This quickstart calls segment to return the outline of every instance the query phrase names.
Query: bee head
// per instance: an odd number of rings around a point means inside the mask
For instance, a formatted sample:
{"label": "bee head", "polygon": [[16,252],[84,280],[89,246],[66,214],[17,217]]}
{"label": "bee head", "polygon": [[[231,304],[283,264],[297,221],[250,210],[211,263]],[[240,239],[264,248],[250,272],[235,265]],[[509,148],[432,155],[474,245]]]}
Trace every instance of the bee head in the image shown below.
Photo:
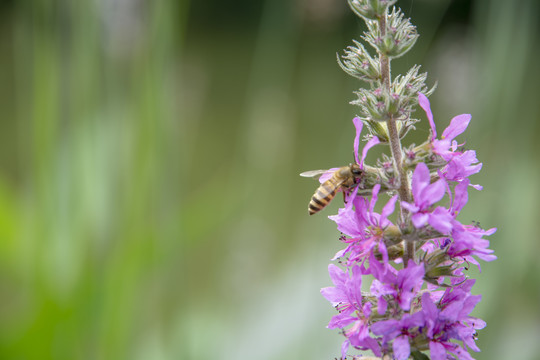
{"label": "bee head", "polygon": [[350,166],[350,170],[354,177],[359,177],[362,175],[363,171],[358,164],[354,163],[349,165]]}

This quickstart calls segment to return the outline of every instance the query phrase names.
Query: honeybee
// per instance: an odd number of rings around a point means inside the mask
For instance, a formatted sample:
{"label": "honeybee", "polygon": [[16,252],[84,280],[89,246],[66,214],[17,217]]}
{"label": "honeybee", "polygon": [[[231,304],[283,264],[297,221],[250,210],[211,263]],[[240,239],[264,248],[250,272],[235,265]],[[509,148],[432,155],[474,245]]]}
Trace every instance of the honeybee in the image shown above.
{"label": "honeybee", "polygon": [[[322,183],[315,192],[310,201],[308,207],[309,214],[312,215],[320,211],[330,203],[339,189],[343,188],[347,189],[356,184],[356,180],[361,178],[364,172],[358,164],[355,163],[345,166],[335,170],[330,178]],[[328,172],[330,170],[314,170],[301,173],[300,176],[307,177],[316,177]]]}

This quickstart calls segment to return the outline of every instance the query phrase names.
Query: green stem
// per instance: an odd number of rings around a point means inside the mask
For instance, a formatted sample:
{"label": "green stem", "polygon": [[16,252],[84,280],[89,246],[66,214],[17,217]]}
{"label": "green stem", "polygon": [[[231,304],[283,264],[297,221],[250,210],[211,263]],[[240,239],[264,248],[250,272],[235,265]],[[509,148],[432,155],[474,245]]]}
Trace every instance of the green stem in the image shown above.
{"label": "green stem", "polygon": [[[403,166],[403,153],[395,118],[391,117],[387,121],[388,134],[389,142],[393,160],[394,171],[398,175],[399,183],[398,193],[400,201],[410,202],[410,191],[407,173]],[[390,61],[389,57],[380,52],[379,56],[381,67],[381,82],[389,97],[391,90],[391,84]],[[405,268],[411,258],[414,261],[415,246],[413,241],[405,240],[404,258],[403,259]],[[408,216],[407,210],[399,206],[400,216],[400,229],[406,227]],[[381,38],[384,38],[386,31],[386,10],[385,13],[379,20],[379,25]]]}

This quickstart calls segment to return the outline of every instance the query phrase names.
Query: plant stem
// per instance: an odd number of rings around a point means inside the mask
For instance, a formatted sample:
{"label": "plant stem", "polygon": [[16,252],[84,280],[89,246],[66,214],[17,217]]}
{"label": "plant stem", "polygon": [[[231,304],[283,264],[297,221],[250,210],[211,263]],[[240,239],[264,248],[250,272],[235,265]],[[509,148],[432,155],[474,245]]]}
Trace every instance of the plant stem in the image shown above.
{"label": "plant stem", "polygon": [[[400,201],[410,202],[411,198],[408,177],[406,172],[402,165],[402,149],[398,131],[395,120],[392,116],[387,121],[388,135],[393,161],[394,172],[398,175],[399,183],[398,193]],[[381,52],[379,56],[381,68],[381,82],[389,97],[390,96],[391,88],[390,58]],[[411,258],[414,262],[415,245],[413,241],[405,240],[404,258],[403,259],[405,268]],[[385,11],[384,15],[379,18],[379,24],[380,32],[382,39],[386,34],[386,22],[387,12]],[[405,228],[408,218],[407,210],[399,206],[400,212],[400,228]]]}

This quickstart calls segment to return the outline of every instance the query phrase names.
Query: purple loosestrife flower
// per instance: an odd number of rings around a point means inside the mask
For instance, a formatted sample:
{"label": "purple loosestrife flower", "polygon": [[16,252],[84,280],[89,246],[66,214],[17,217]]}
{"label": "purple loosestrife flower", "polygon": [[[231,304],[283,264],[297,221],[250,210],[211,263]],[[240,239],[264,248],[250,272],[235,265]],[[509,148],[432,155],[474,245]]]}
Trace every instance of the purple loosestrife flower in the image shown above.
{"label": "purple loosestrife flower", "polygon": [[417,264],[410,262],[408,266],[398,271],[394,267],[380,262],[371,254],[370,257],[370,268],[369,270],[375,279],[372,283],[370,290],[373,295],[377,297],[378,303],[378,314],[383,315],[387,310],[389,297],[395,300],[396,304],[398,304],[401,310],[409,311],[411,307],[411,302],[421,288],[424,282],[423,279],[425,273],[423,264]]}
{"label": "purple loosestrife flower", "polygon": [[429,344],[432,360],[443,360],[447,359],[446,352],[454,353],[458,359],[472,359],[465,349],[451,340],[463,341],[463,344],[475,351],[480,351],[475,343],[475,331],[485,327],[485,322],[480,319],[468,316],[481,299],[480,295],[473,296],[469,293],[475,280],[467,280],[460,285],[452,288],[448,288],[438,303],[438,307],[434,302],[429,293],[424,293],[422,297],[422,313],[424,317],[423,331],[426,337],[430,340]]}
{"label": "purple loosestrife flower", "polygon": [[[472,150],[468,150],[458,155],[453,157],[449,162],[441,171],[442,174],[445,179],[455,181],[461,181],[471,175],[478,173],[482,167],[482,163],[478,163],[476,156],[476,152]],[[481,186],[477,185],[472,185],[479,190],[481,190]]]}
{"label": "purple loosestrife flower", "polygon": [[[423,284],[424,268],[423,264],[416,264],[410,261],[407,268],[396,271],[393,267],[380,264],[373,256],[370,260],[371,271],[375,278],[370,289],[372,294],[378,298],[378,313],[383,316],[387,311],[391,314],[399,314],[405,311],[411,311],[411,301],[416,297]],[[389,344],[393,339],[393,351],[396,359],[401,360],[409,359],[410,351],[410,340],[416,336],[413,330],[422,324],[422,317],[420,313],[410,314],[405,313],[399,320],[394,318],[375,323],[371,329],[374,334],[383,336],[383,344]],[[393,299],[392,303],[399,305],[399,309],[395,308],[388,309],[388,303],[387,299]]]}
{"label": "purple loosestrife flower", "polygon": [[[367,301],[363,304],[363,298],[361,293],[362,275],[360,267],[356,266],[352,267],[351,276],[337,266],[330,264],[328,268],[332,280],[335,286],[321,289],[321,293],[340,313],[332,317],[327,327],[331,329],[339,328],[344,330],[343,334],[347,337],[342,346],[342,355],[344,359],[347,355],[347,352],[350,345],[363,350],[371,349],[378,357],[381,354],[380,347],[377,341],[369,336],[369,321],[371,314],[371,303]],[[347,330],[344,329],[350,325]]]}
{"label": "purple loosestrife flower", "polygon": [[414,338],[418,336],[417,328],[423,325],[423,314],[418,312],[413,314],[404,314],[402,318],[398,320],[394,319],[384,320],[376,323],[372,325],[371,329],[374,334],[383,336],[382,337],[383,344],[388,344],[393,341],[392,347],[396,360],[404,360],[409,358],[410,354],[410,342],[414,340]]}
{"label": "purple loosestrife flower", "polygon": [[[353,118],[353,123],[355,127],[356,133],[353,144],[355,160],[360,167],[360,169],[364,169],[364,161],[367,155],[368,150],[372,147],[380,143],[379,139],[374,136],[367,142],[362,151],[362,156],[360,160],[359,155],[359,145],[360,137],[363,127],[363,122],[357,117]],[[319,179],[319,181],[321,184],[331,178],[333,174],[338,168],[331,168],[324,173]]]}
{"label": "purple loosestrife flower", "polygon": [[348,266],[367,258],[376,246],[383,257],[386,264],[388,261],[388,255],[386,246],[383,240],[384,230],[389,226],[394,225],[388,220],[388,216],[394,212],[397,195],[392,197],[383,208],[381,214],[375,213],[374,208],[377,202],[380,185],[376,184],[373,189],[372,197],[369,205],[365,198],[360,196],[355,197],[349,202],[345,208],[338,210],[338,215],[328,217],[336,223],[339,231],[350,237],[343,240],[343,242],[349,244],[346,248],[340,251],[335,255],[334,259],[342,257],[349,252]]}
{"label": "purple loosestrife flower", "polygon": [[420,228],[429,223],[433,228],[442,233],[449,233],[452,228],[451,220],[452,219],[444,208],[438,208],[432,211],[432,206],[443,198],[447,187],[446,183],[444,179],[440,179],[430,185],[431,176],[428,167],[423,163],[419,163],[416,168],[413,174],[412,185],[412,190],[414,203],[403,202],[400,204],[412,214],[411,220],[416,228]]}
{"label": "purple loosestrife flower", "polygon": [[440,140],[436,139],[437,134],[432,112],[430,106],[430,102],[424,94],[419,93],[418,96],[419,105],[423,108],[429,121],[432,133],[431,143],[434,152],[442,157],[444,160],[449,161],[454,156],[458,145],[454,138],[464,132],[470,122],[471,118],[471,114],[462,114],[457,116],[452,119],[450,125],[444,130]]}
{"label": "purple loosestrife flower", "polygon": [[454,259],[461,259],[464,261],[474,264],[481,270],[480,264],[478,262],[473,256],[488,262],[498,258],[492,254],[494,251],[488,248],[490,242],[482,237],[489,236],[496,232],[497,228],[492,228],[487,231],[473,225],[460,225],[455,226],[452,232],[452,236],[453,240],[450,244],[447,252],[450,257]]}
{"label": "purple loosestrife flower", "polygon": [[496,232],[495,228],[485,230],[473,225],[463,225],[455,219],[468,200],[468,192],[469,180],[466,179],[456,185],[454,191],[454,197],[451,205],[449,209],[449,215],[453,217],[451,235],[453,239],[449,244],[447,254],[454,259],[458,258],[476,265],[480,270],[480,265],[473,256],[475,256],[485,261],[492,261],[496,259],[496,255],[492,255],[493,250],[488,249],[489,241],[482,237],[489,236]]}
{"label": "purple loosestrife flower", "polygon": [[363,169],[365,159],[367,155],[368,150],[372,147],[380,143],[380,141],[375,135],[367,142],[362,151],[362,156],[360,160],[358,156],[359,154],[359,143],[361,132],[363,128],[363,123],[360,118],[356,117],[353,119],[353,123],[355,126],[356,132],[353,146],[354,148],[355,161],[359,164],[361,169]]}
{"label": "purple loosestrife flower", "polygon": [[[436,139],[437,134],[432,112],[430,106],[430,102],[424,94],[419,93],[418,96],[419,105],[423,108],[430,124],[432,135],[431,142],[431,146],[434,153],[442,157],[448,163],[440,172],[445,179],[455,181],[460,181],[467,177],[480,171],[483,165],[477,161],[475,150],[467,150],[463,152],[458,151],[458,145],[454,138],[464,132],[470,122],[471,118],[471,114],[462,114],[457,116],[452,119],[450,125],[444,130],[440,140]],[[482,187],[478,185],[470,185],[481,191]]]}
{"label": "purple loosestrife flower", "polygon": [[[388,226],[393,224],[386,218],[394,211],[397,196],[392,197],[386,205],[380,215],[374,212],[374,208],[378,198],[378,193],[380,189],[380,185],[376,184],[373,189],[372,198],[369,204],[365,198],[357,195],[358,189],[357,187],[349,194],[345,208],[339,209],[337,215],[329,216],[330,219],[336,222],[340,231],[351,238],[344,240],[349,246],[336,254],[334,259],[341,257],[350,252],[348,263],[350,265],[358,261],[368,253],[377,245],[380,252],[386,260],[388,258],[385,244],[381,241],[384,229]],[[379,143],[379,139],[376,136],[371,138],[362,150],[362,157],[359,159],[359,141],[363,125],[362,121],[356,116],[353,120],[355,127],[356,133],[353,145],[354,149],[355,159],[362,169],[369,149]]]}
{"label": "purple loosestrife flower", "polygon": [[475,280],[464,281],[460,278],[461,284],[446,290],[441,298],[436,298],[437,305],[428,291],[421,295],[421,308],[418,312],[406,313],[399,319],[392,319],[380,321],[372,325],[371,329],[374,334],[382,336],[383,348],[392,342],[393,354],[397,360],[404,360],[409,358],[412,344],[428,343],[432,360],[447,360],[447,352],[453,353],[459,359],[472,359],[464,348],[451,340],[462,341],[463,344],[475,351],[480,351],[475,343],[475,331],[484,327],[486,323],[469,315],[482,296],[474,296],[469,293]]}
{"label": "purple loosestrife flower", "polygon": [[[443,248],[447,246],[447,255],[454,261],[471,263],[475,265],[480,269],[480,265],[473,255],[485,261],[494,261],[497,257],[491,253],[494,251],[488,248],[490,242],[482,237],[492,235],[497,229],[493,228],[488,230],[484,230],[474,225],[464,225],[457,221],[456,217],[468,201],[468,190],[469,182],[467,178],[465,180],[457,184],[454,189],[454,196],[451,204],[448,210],[442,207],[436,208],[431,215],[435,216],[439,216],[444,219],[445,223],[450,224],[451,230],[449,234],[451,238],[444,237],[437,241],[439,247]],[[436,248],[428,244],[423,248],[430,253]]]}

